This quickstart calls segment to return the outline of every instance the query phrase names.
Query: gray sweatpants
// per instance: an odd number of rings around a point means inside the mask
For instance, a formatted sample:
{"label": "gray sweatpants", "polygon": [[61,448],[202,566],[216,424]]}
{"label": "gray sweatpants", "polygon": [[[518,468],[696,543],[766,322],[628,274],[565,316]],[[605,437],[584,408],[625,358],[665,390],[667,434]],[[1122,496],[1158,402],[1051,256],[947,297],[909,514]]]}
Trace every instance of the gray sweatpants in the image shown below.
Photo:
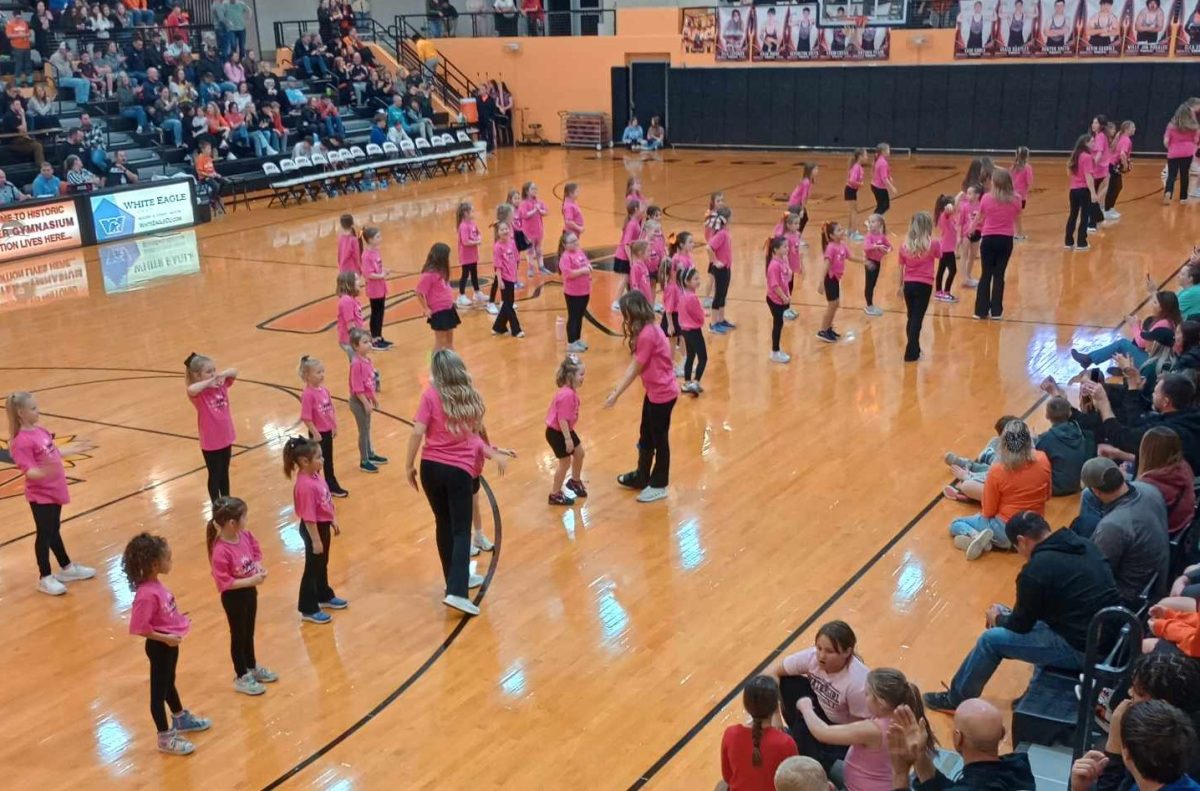
{"label": "gray sweatpants", "polygon": [[361,462],[369,461],[373,451],[370,438],[371,418],[371,413],[357,396],[352,396],[350,400],[350,408],[355,421],[358,433],[358,444]]}

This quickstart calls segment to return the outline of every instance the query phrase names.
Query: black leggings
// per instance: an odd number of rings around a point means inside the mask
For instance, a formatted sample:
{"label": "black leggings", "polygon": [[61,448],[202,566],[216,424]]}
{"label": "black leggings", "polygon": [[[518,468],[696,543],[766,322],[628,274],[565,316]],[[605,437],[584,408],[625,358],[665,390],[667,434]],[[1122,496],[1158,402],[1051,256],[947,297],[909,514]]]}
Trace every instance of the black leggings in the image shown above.
{"label": "black leggings", "polygon": [[331,543],[331,523],[327,522],[316,523],[318,535],[323,546],[323,551],[320,555],[314,553],[307,523],[301,521],[299,528],[305,550],[305,561],[299,587],[298,608],[302,614],[311,615],[318,612],[320,603],[329,601],[335,597],[335,593],[328,583],[327,569]]}
{"label": "black leggings", "polygon": [[470,264],[462,264],[462,271],[459,282],[460,295],[464,295],[469,277],[474,293],[479,293],[478,263],[472,263]]}
{"label": "black leggings", "polygon": [[874,293],[880,272],[881,263],[867,260],[865,270],[865,284],[864,295],[867,306],[872,306]]}
{"label": "black leggings", "polygon": [[[936,278],[936,289],[940,292],[949,292],[957,272],[957,266],[956,255],[954,251],[943,252],[940,258]],[[943,283],[943,276],[945,279]]]}
{"label": "black leggings", "polygon": [[159,734],[172,730],[163,704],[169,708],[172,714],[179,714],[184,710],[175,684],[179,650],[178,646],[171,646],[157,640],[147,639],[145,643],[145,652],[150,662],[150,709],[152,717]]}
{"label": "black leggings", "polygon": [[725,306],[731,279],[730,267],[712,267],[710,270],[714,278],[715,284],[715,288],[713,300],[711,306],[713,310],[723,309]]}
{"label": "black leggings", "polygon": [[788,306],[778,304],[769,299],[766,300],[772,317],[772,330],[771,335],[772,351],[777,353],[780,349],[781,335],[784,323],[784,313]]}
{"label": "black leggings", "polygon": [[977,289],[975,309],[975,316],[986,319],[989,315],[994,318],[1001,318],[1004,309],[1003,302],[1005,286],[1005,273],[1013,248],[1013,237],[1009,236],[990,235],[982,238],[980,248],[981,272]]}
{"label": "black leggings", "polygon": [[514,308],[515,294],[515,282],[504,281],[501,290],[501,306],[493,326],[493,332],[502,333],[510,331],[513,336],[518,335],[522,330]]}
{"label": "black leggings", "polygon": [[1185,157],[1167,158],[1168,169],[1164,192],[1165,196],[1170,197],[1174,190],[1176,179],[1178,177],[1180,184],[1179,196],[1181,201],[1188,199],[1190,170],[1193,157],[1189,155]]}
{"label": "black leggings", "polygon": [[876,205],[874,213],[884,215],[890,207],[890,194],[886,188],[880,188],[872,185],[871,189],[876,201]]}
{"label": "black leggings", "polygon": [[226,614],[230,630],[230,651],[236,677],[240,678],[257,667],[254,643],[254,636],[257,607],[257,588],[252,586],[227,590],[221,593],[221,601]]}
{"label": "black leggings", "polygon": [[[795,741],[800,754],[817,760],[828,771],[837,760],[845,758],[848,747],[822,744],[813,737],[796,705],[799,700],[805,697],[816,698],[816,694],[808,677],[804,676],[781,676],[779,680],[782,713],[790,734]],[[819,701],[813,708],[819,718],[828,723],[829,719]]]}
{"label": "black leggings", "polygon": [[638,443],[638,456],[637,479],[640,485],[664,489],[669,483],[670,461],[669,432],[672,411],[677,399],[661,404],[654,403],[644,396]]}
{"label": "black leggings", "polygon": [[[1089,228],[1097,228],[1098,224],[1104,221],[1104,217],[1103,210],[1099,201],[1092,201],[1089,193],[1089,202],[1087,218],[1087,224]],[[1098,197],[1107,179],[1097,179],[1095,183],[1095,189]]]}
{"label": "black leggings", "polygon": [[446,586],[446,594],[466,598],[468,594],[471,531],[473,512],[473,487],[471,474],[460,468],[422,458],[420,465],[420,482],[435,518],[437,546]]}
{"label": "black leggings", "polygon": [[334,439],[332,431],[320,432],[319,440],[323,457],[323,470],[326,483],[331,492],[338,492],[343,490],[336,478],[334,469],[333,448],[333,441]]}
{"label": "black leggings", "polygon": [[372,339],[382,339],[386,298],[371,298],[369,301],[370,308],[369,323],[369,328]]}
{"label": "black leggings", "polygon": [[220,497],[230,495],[230,477],[229,472],[232,452],[232,446],[217,450],[201,450],[207,470],[207,488],[210,501],[214,502]]}
{"label": "black leggings", "polygon": [[[707,362],[707,352],[705,338],[701,328],[686,330],[681,330],[686,348],[686,357],[684,369],[685,380],[699,382],[703,375]],[[693,378],[693,369],[693,362],[698,360]]]}
{"label": "black leggings", "polygon": [[1104,203],[1104,209],[1107,211],[1112,210],[1115,206],[1120,193],[1123,187],[1123,174],[1118,170],[1111,172],[1108,191]]}
{"label": "black leggings", "polygon": [[920,337],[924,318],[931,296],[932,288],[931,284],[916,282],[904,282],[902,290],[907,310],[905,361],[916,361],[920,356]]}
{"label": "black leggings", "polygon": [[1066,225],[1065,244],[1069,246],[1088,247],[1086,213],[1090,204],[1090,192],[1087,187],[1077,187],[1071,189],[1069,195],[1070,207],[1068,220]]}
{"label": "black leggings", "polygon": [[580,340],[581,336],[584,317],[590,299],[590,295],[565,295],[567,312],[566,331],[568,343],[573,343]]}
{"label": "black leggings", "polygon": [[61,504],[44,504],[30,502],[35,524],[36,534],[34,547],[40,578],[52,574],[49,559],[51,551],[62,568],[67,567],[71,562],[61,537]]}
{"label": "black leggings", "polygon": [[489,302],[494,303],[497,301],[498,291],[501,279],[498,274],[494,274],[493,277],[490,288]]}

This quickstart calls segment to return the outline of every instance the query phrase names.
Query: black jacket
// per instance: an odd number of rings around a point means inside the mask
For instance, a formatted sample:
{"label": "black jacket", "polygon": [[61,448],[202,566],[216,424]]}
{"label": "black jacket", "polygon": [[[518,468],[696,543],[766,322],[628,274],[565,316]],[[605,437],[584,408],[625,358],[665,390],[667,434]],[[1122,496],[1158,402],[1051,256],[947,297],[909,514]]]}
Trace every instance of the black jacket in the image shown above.
{"label": "black jacket", "polygon": [[1017,577],[1016,602],[1012,612],[997,619],[997,626],[1019,633],[1028,633],[1039,620],[1045,623],[1057,634],[1078,650],[1085,651],[1088,626],[1093,616],[1101,609],[1122,604],[1109,564],[1095,544],[1065,528],[1054,532],[1037,546]]}
{"label": "black jacket", "polygon": [[1130,453],[1137,455],[1142,437],[1150,428],[1157,426],[1171,428],[1180,436],[1184,457],[1194,470],[1200,470],[1200,440],[1200,411],[1191,408],[1163,414],[1155,412],[1145,413],[1135,424],[1123,425],[1113,418],[1104,421],[1100,430],[1103,439],[1097,438]]}
{"label": "black jacket", "polygon": [[1027,753],[1011,753],[1000,757],[998,761],[988,761],[971,763],[965,765],[959,778],[953,781],[940,772],[928,781],[924,782],[916,781],[912,787],[917,791],[1032,791],[1035,787],[1035,781]]}
{"label": "black jacket", "polygon": [[1200,344],[1187,350],[1178,356],[1172,366],[1172,372],[1181,372],[1188,369],[1200,369]]}

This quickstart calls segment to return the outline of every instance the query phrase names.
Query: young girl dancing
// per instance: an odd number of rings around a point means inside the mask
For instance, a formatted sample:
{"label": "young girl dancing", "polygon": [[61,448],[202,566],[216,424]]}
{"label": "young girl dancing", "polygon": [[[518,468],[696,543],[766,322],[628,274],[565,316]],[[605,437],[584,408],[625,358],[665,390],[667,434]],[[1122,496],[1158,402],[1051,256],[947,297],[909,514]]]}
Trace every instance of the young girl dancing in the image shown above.
{"label": "young girl dancing", "polygon": [[647,262],[649,244],[644,240],[639,240],[630,244],[629,249],[630,262],[629,289],[641,292],[653,307],[654,301],[654,291]]}
{"label": "young girl dancing", "polygon": [[338,250],[338,264],[339,274],[349,272],[361,274],[361,261],[362,243],[352,214],[342,214],[339,221]]}
{"label": "young girl dancing", "polygon": [[235,691],[256,697],[266,691],[263,684],[277,681],[278,676],[267,668],[257,665],[254,640],[257,605],[257,587],[265,581],[267,573],[262,563],[262,552],[256,539],[246,526],[248,511],[245,501],[232,497],[221,497],[213,505],[213,514],[207,525],[206,540],[213,575],[230,628],[230,650],[235,672]]}
{"label": "young girl dancing", "polygon": [[791,296],[790,282],[791,278],[791,271],[786,262],[787,240],[782,237],[776,237],[769,243],[766,264],[766,278],[767,290],[766,299],[772,318],[771,350],[770,358],[772,362],[784,364],[790,362],[790,356],[779,349],[784,321],[784,311],[790,308]]}
{"label": "young girl dancing", "polygon": [[299,529],[305,549],[305,562],[299,586],[298,608],[303,620],[320,624],[330,623],[331,617],[324,609],[343,610],[350,604],[335,594],[328,582],[328,562],[332,536],[340,535],[340,529],[334,520],[334,510],[330,491],[320,474],[323,463],[322,448],[314,441],[301,437],[292,437],[285,443],[283,454],[283,469],[285,477],[290,479],[295,475],[293,493],[294,511],[300,522]]}
{"label": "young girl dancing", "polygon": [[356,355],[350,364],[349,379],[349,406],[356,424],[360,457],[360,470],[369,473],[378,473],[378,465],[386,464],[388,459],[377,454],[373,450],[370,434],[372,413],[378,408],[378,399],[376,393],[376,378],[374,366],[370,356],[373,346],[367,333],[358,329],[350,331],[350,341]]}
{"label": "young girl dancing", "polygon": [[590,298],[592,265],[579,243],[578,235],[574,231],[566,230],[561,237],[558,252],[559,269],[563,279],[563,289],[567,311],[566,331],[568,344],[567,351],[573,353],[587,352],[588,346],[581,338],[583,321]]}
{"label": "young girl dancing", "polygon": [[[801,224],[799,215],[789,212],[783,221],[782,237],[787,241],[787,259],[790,271],[790,277],[788,287],[789,293],[794,293],[795,277],[803,277],[803,262],[801,252],[801,245],[800,230]],[[795,320],[798,316],[797,312],[789,306],[784,315],[785,320]]]}
{"label": "young girl dancing", "polygon": [[[585,372],[585,364],[572,355],[568,355],[559,365],[556,375],[556,384],[558,388],[547,413],[545,437],[557,461],[551,492],[548,498],[549,505],[571,505],[577,497],[586,497],[587,493],[582,481],[581,474],[584,457],[584,450],[575,429],[579,417],[580,405],[578,390],[583,384]],[[571,473],[570,479],[565,478],[569,469]]]}
{"label": "young girl dancing", "polygon": [[[496,267],[497,262],[493,261],[493,275],[486,309],[489,315],[499,315],[499,304],[498,299],[501,280]],[[496,220],[491,226],[494,235],[499,224],[504,223],[515,229],[515,211],[511,204],[506,202],[498,205],[496,211]]]}
{"label": "young girl dancing", "polygon": [[[521,194],[519,190],[513,189],[508,192],[506,202],[507,206],[511,207],[511,211],[504,211],[505,219],[511,227],[514,241],[519,256],[528,262],[530,277],[534,271],[532,258],[526,255],[530,248],[530,244],[524,232],[524,219],[520,210]],[[498,208],[497,221],[501,219],[500,215],[501,209]],[[516,287],[523,287],[524,282],[518,282]],[[491,301],[495,301],[494,294]]]}
{"label": "young girl dancing", "polygon": [[[1034,176],[1032,167],[1029,163],[1030,150],[1026,147],[1022,146],[1016,149],[1013,165],[1010,170],[1014,191],[1021,202],[1022,211],[1025,208],[1028,196],[1033,184]],[[1028,236],[1024,236],[1021,218],[1018,216],[1015,240],[1026,240]]]}
{"label": "young girl dancing", "polygon": [[[672,256],[666,256],[657,273],[656,284],[661,290],[663,295],[662,314],[660,325],[672,344],[673,360],[679,360],[683,344],[678,322],[678,308],[681,291],[677,279],[677,270]],[[675,366],[676,377],[683,375],[683,364],[681,360]],[[672,247],[676,244],[673,238]]]}
{"label": "young girl dancing", "polygon": [[954,198],[948,195],[941,194],[935,203],[934,217],[938,234],[938,239],[941,255],[937,269],[935,299],[942,302],[957,303],[959,299],[950,292],[957,269],[956,251],[958,239],[958,224]]}
{"label": "young girl dancing", "polygon": [[229,471],[233,444],[236,436],[227,390],[236,382],[237,370],[232,368],[218,372],[212,359],[192,352],[185,361],[187,395],[197,413],[199,440],[207,472],[207,487],[210,500],[214,502],[221,496],[228,496],[230,492]]}
{"label": "young girl dancing", "polygon": [[471,203],[464,201],[459,204],[456,213],[456,225],[459,261],[462,269],[459,284],[458,305],[465,307],[471,306],[471,299],[465,295],[468,278],[472,284],[474,301],[481,301],[485,298],[479,288],[478,269],[480,248],[482,243],[482,237],[475,221],[474,211]]}
{"label": "young girl dancing", "polygon": [[517,211],[523,221],[523,230],[530,246],[529,273],[531,277],[535,274],[535,269],[542,274],[552,274],[545,265],[542,250],[542,243],[544,236],[544,218],[547,214],[547,209],[544,203],[538,199],[538,188],[534,182],[527,182],[522,186],[521,193],[522,200]]}
{"label": "young girl dancing", "polygon": [[333,497],[345,497],[349,494],[338,482],[334,471],[333,450],[333,440],[337,432],[335,409],[328,390],[324,387],[325,369],[322,363],[315,358],[306,355],[300,358],[299,376],[306,385],[301,397],[300,419],[305,425],[311,438],[320,443],[324,460],[323,470],[326,483]]}
{"label": "young girl dancing", "polygon": [[868,316],[877,317],[883,315],[883,310],[874,305],[873,298],[884,257],[893,250],[892,245],[888,238],[885,221],[881,214],[872,214],[867,221],[867,233],[863,243],[865,274],[865,288],[864,292],[866,304],[864,311]]}
{"label": "young girl dancing", "polygon": [[[659,272],[661,267],[665,265],[669,268],[668,253],[668,246],[662,230],[661,219],[648,219],[643,228],[643,239],[649,243],[646,260],[648,272],[650,276],[652,293],[657,297],[660,281]],[[655,298],[651,300],[657,313],[663,311],[663,303]]]}
{"label": "young girl dancing", "polygon": [[642,225],[644,217],[643,204],[634,198],[626,202],[626,215],[622,228],[621,237],[614,255],[613,271],[622,277],[618,287],[617,298],[612,304],[612,311],[620,311],[619,301],[620,297],[629,290],[630,256],[629,246],[640,238]]}
{"label": "young girl dancing", "polygon": [[1087,214],[1089,205],[1097,199],[1094,178],[1090,165],[1088,147],[1090,139],[1087,135],[1082,135],[1077,139],[1067,164],[1069,176],[1069,213],[1065,231],[1065,249],[1087,252],[1090,248],[1087,238]]}
{"label": "young girl dancing", "polygon": [[959,222],[960,243],[966,261],[964,271],[964,287],[969,288],[976,288],[979,281],[972,277],[975,262],[979,257],[981,234],[974,226],[984,189],[981,183],[974,182],[967,185],[955,200],[959,210],[958,218]]}
{"label": "young girl dancing", "polygon": [[890,206],[890,198],[897,191],[890,173],[890,164],[888,160],[890,153],[890,145],[886,143],[879,143],[876,149],[876,156],[873,168],[871,186],[876,201],[875,214],[884,215]]}
{"label": "young girl dancing", "polygon": [[378,227],[369,226],[363,229],[363,240],[365,247],[362,257],[362,270],[366,285],[366,295],[369,301],[370,309],[369,321],[373,347],[377,350],[389,350],[393,344],[382,337],[384,317],[388,292],[388,285],[387,281],[392,273],[383,266],[381,255],[381,233]]}
{"label": "young girl dancing", "polygon": [[700,381],[703,375],[707,361],[707,351],[703,331],[705,316],[703,305],[697,292],[700,284],[700,273],[691,266],[682,266],[677,269],[676,277],[681,289],[679,304],[679,328],[685,343],[686,355],[684,366],[684,383],[682,390],[696,396],[703,392]]}
{"label": "young girl dancing", "polygon": [[848,222],[847,227],[851,229],[850,238],[854,241],[862,241],[864,235],[857,230],[857,200],[858,192],[864,181],[864,167],[868,159],[866,150],[858,147],[852,154],[844,191],[844,197],[848,210]]}
{"label": "young girl dancing", "polygon": [[618,483],[623,487],[639,489],[638,502],[649,503],[667,498],[670,467],[669,435],[671,414],[679,394],[679,387],[674,374],[669,342],[656,322],[653,308],[641,292],[631,291],[620,298],[624,337],[633,358],[625,373],[606,399],[605,407],[610,409],[639,374],[645,389],[638,446],[639,454],[637,469],[618,476]]}
{"label": "young girl dancing", "polygon": [[976,221],[976,227],[982,238],[980,246],[981,273],[977,289],[974,315],[975,319],[987,319],[1000,320],[1002,316],[1006,269],[1012,253],[1016,222],[1021,212],[1021,205],[1013,190],[1011,177],[1005,169],[996,169],[992,176],[992,187],[988,194],[982,197]]}
{"label": "young girl dancing", "polygon": [[732,215],[731,209],[725,205],[717,210],[717,216],[722,221],[720,229],[708,240],[712,261],[708,269],[715,282],[714,294],[711,306],[711,331],[717,334],[724,334],[737,326],[725,319],[725,306],[731,279],[732,251],[732,241],[729,226]]}
{"label": "young girl dancing", "polygon": [[346,353],[348,360],[353,360],[354,353],[350,343],[349,334],[352,329],[364,329],[362,312],[358,297],[363,285],[361,275],[351,271],[339,272],[336,285],[336,292],[338,296],[336,324],[339,347]]}
{"label": "young girl dancing", "polygon": [[816,334],[819,340],[830,343],[835,343],[842,337],[833,329],[833,321],[840,304],[840,283],[845,271],[845,262],[851,259],[849,250],[845,243],[845,231],[837,222],[829,221],[822,226],[821,239],[824,265],[821,279],[818,285],[818,293],[826,298],[827,305],[822,318],[821,328]]}
{"label": "young girl dancing", "polygon": [[941,257],[941,245],[933,238],[934,226],[931,214],[921,211],[912,218],[905,241],[900,250],[900,286],[898,290],[904,299],[907,311],[905,362],[917,361],[921,356],[920,335],[933,288],[934,278],[934,261]]}
{"label": "young girl dancing", "polygon": [[414,291],[421,305],[427,322],[434,331],[435,339],[434,350],[442,348],[453,348],[453,330],[462,323],[454,304],[453,292],[449,284],[449,267],[450,247],[443,243],[436,243],[430,248]]}
{"label": "young girl dancing", "polygon": [[573,233],[578,237],[582,235],[584,228],[584,219],[581,209],[578,204],[579,185],[575,182],[569,182],[564,185],[564,194],[562,208],[564,230]]}
{"label": "young girl dancing", "polygon": [[[726,220],[718,214],[720,209],[726,205],[723,192],[715,192],[710,195],[710,203],[704,219],[704,237],[706,245],[710,242],[712,237],[724,226]],[[710,252],[710,263],[703,305],[707,308],[711,307],[712,298],[715,290],[715,278],[712,272],[711,257]]]}
{"label": "young girl dancing", "polygon": [[800,218],[800,233],[802,233],[808,222],[807,202],[819,168],[818,164],[806,161],[803,165],[803,178],[790,195],[788,201],[788,212],[798,214]]}
{"label": "young girl dancing", "polygon": [[625,199],[627,202],[631,200],[637,201],[643,209],[649,204],[642,192],[642,182],[640,178],[636,176],[632,176],[627,179],[627,183]]}
{"label": "young girl dancing", "polygon": [[[90,579],[95,576],[95,570],[71,561],[61,537],[61,508],[70,501],[62,454],[85,453],[95,447],[88,441],[79,441],[61,446],[56,445],[54,435],[39,425],[40,411],[32,393],[20,391],[8,395],[6,406],[10,435],[9,451],[13,462],[23,473],[25,496],[33,515],[36,532],[34,547],[39,573],[38,590],[49,595],[63,595],[68,591],[63,583]],[[50,561],[51,551],[60,566],[60,571],[52,575]]]}
{"label": "young girl dancing", "polygon": [[501,297],[502,303],[492,328],[492,335],[502,335],[509,331],[514,338],[524,338],[525,334],[522,330],[514,307],[517,282],[518,252],[508,223],[499,222],[495,228],[495,240],[493,250],[493,260],[497,278],[501,283]]}
{"label": "young girl dancing", "polygon": [[1132,169],[1132,137],[1136,132],[1136,124],[1129,119],[1120,124],[1117,135],[1112,148],[1112,163],[1110,171],[1110,182],[1108,192],[1105,198],[1105,218],[1112,221],[1120,220],[1121,214],[1114,208],[1123,187],[1123,175]]}
{"label": "young girl dancing", "polygon": [[[122,570],[135,593],[131,609],[129,633],[145,639],[145,650],[150,666],[150,708],[157,732],[158,751],[176,755],[188,755],[194,751],[194,744],[178,734],[203,731],[211,728],[211,720],[194,715],[183,706],[175,684],[180,643],[190,630],[190,618],[178,611],[174,596],[158,578],[172,570],[171,550],[164,538],[143,532],[131,539],[126,546],[122,558]],[[171,712],[171,721],[167,718],[166,708]]]}

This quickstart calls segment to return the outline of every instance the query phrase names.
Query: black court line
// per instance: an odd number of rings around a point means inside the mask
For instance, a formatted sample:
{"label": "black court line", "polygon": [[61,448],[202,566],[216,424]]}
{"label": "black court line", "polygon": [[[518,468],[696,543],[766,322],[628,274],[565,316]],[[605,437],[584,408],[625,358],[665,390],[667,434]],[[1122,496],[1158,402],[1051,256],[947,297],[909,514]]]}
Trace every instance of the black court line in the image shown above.
{"label": "black court line", "polygon": [[[748,674],[716,703],[629,786],[629,791],[635,791],[642,788],[672,760],[734,700],[749,681],[764,670],[780,655],[789,649],[810,626],[834,605],[885,557],[887,553],[928,515],[943,497],[938,493],[873,555],[850,576],[846,581],[779,644]],[[1038,398],[1021,416],[1022,420],[1026,419],[1036,411],[1049,396],[1043,392]],[[1178,267],[1164,280],[1159,283],[1158,290],[1173,280],[1186,263]],[[1135,314],[1149,302],[1151,295],[1147,295],[1130,313]],[[1112,330],[1119,331],[1126,323],[1123,318]]]}
{"label": "black court line", "polygon": [[[114,423],[69,415],[44,412],[39,413],[45,417],[61,419],[84,423],[133,431],[199,442],[198,437],[155,429],[123,424]],[[235,442],[232,447],[240,449],[249,449],[249,447]]]}
{"label": "black court line", "polygon": [[[370,723],[417,683],[423,676],[447,651],[473,618],[463,617],[432,654],[410,675],[397,687],[368,712],[332,739],[263,787],[263,791],[273,791],[319,760]],[[498,566],[502,542],[502,524],[500,511],[493,492],[486,479],[480,477],[481,486],[489,501],[494,522],[494,547],[485,579],[473,601],[477,606],[481,603],[490,586]]]}
{"label": "black court line", "polygon": [[[164,373],[144,376],[110,378],[90,380],[82,382],[73,382],[39,388],[34,392],[38,394],[63,389],[94,384],[114,382],[120,382],[155,379],[172,378],[181,375]],[[0,369],[1,370],[17,370],[15,369]]]}

